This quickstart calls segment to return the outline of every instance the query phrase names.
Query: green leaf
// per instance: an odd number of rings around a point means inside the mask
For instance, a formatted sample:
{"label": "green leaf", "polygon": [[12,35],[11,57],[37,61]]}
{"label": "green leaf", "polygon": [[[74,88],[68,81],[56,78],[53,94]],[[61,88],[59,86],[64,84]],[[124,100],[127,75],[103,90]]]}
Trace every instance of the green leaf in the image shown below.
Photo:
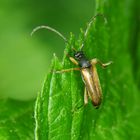
{"label": "green leaf", "polygon": [[30,140],[34,139],[34,126],[33,109],[33,102],[31,101],[18,101],[10,99],[1,99],[0,104],[0,140]]}
{"label": "green leaf", "polygon": [[[99,58],[101,61],[106,62],[110,60],[114,61],[114,64],[110,65],[107,69],[101,69],[98,65],[97,67],[99,75],[103,93],[103,101],[101,106],[99,109],[95,109],[92,105],[90,100],[88,106],[84,106],[83,96],[84,88],[84,84],[81,77],[80,72],[75,72],[75,71],[64,73],[58,74],[50,72],[47,76],[42,91],[38,95],[36,103],[35,114],[36,127],[35,132],[35,136],[36,140],[42,140],[46,139],[51,140],[57,140],[61,139],[66,140],[88,140],[99,139],[97,140],[110,139],[120,140],[129,139],[139,139],[140,137],[139,131],[140,131],[139,127],[140,123],[139,119],[140,115],[139,99],[140,97],[139,92],[133,78],[131,55],[129,49],[129,30],[129,26],[131,23],[131,19],[130,15],[132,14],[131,8],[132,0],[127,1],[127,5],[124,0],[120,1],[100,1],[96,0],[96,13],[103,13],[106,15],[108,22],[106,25],[101,17],[97,17],[97,20],[95,21],[90,29],[85,42],[84,43],[84,51],[89,59],[95,58]],[[68,58],[65,55],[61,63],[56,56],[54,56],[51,69],[54,70],[58,70],[70,68],[75,66],[69,62]],[[70,44],[73,44],[76,49],[79,49],[83,39],[83,33],[81,33],[79,38],[76,42],[75,39],[72,35],[70,39]],[[73,51],[70,49],[72,45],[68,45],[65,51],[72,55],[73,55]]]}
{"label": "green leaf", "polygon": [[133,64],[133,68],[134,78],[136,82],[136,83],[138,86],[139,89],[140,87],[140,64],[139,66],[140,60],[140,26],[139,28],[140,23],[139,12],[140,12],[139,8],[140,4],[140,1],[135,0],[135,3],[133,5],[133,11],[132,15],[133,15],[131,19],[132,19],[133,23],[131,26],[131,34],[130,38],[131,42],[129,43],[131,43],[130,48],[131,56]]}

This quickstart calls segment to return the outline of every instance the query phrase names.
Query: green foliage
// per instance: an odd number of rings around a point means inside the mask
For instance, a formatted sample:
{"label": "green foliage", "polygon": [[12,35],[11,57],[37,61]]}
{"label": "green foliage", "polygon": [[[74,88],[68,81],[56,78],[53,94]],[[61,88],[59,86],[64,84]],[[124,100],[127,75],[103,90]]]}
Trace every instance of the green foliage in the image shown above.
{"label": "green foliage", "polygon": [[0,102],[0,140],[30,140],[34,138],[34,126],[33,109],[33,101],[17,101],[9,99],[1,99]]}
{"label": "green foliage", "polygon": [[[81,78],[80,73],[76,72],[63,73],[59,74],[53,73],[48,74],[47,78],[45,81],[44,86],[42,92],[38,96],[36,104],[35,114],[36,124],[36,129],[35,134],[36,140],[41,140],[45,139],[54,140],[62,139],[67,140],[76,140],[80,139],[87,140],[99,139],[97,140],[110,139],[120,140],[129,139],[136,139],[140,138],[139,131],[139,127],[140,123],[139,118],[139,113],[140,109],[138,101],[139,97],[140,97],[139,92],[133,78],[131,54],[129,50],[129,36],[131,21],[131,16],[132,12],[130,8],[132,4],[132,1],[127,1],[127,5],[124,1],[96,1],[96,13],[103,13],[107,16],[108,23],[104,25],[104,21],[98,17],[96,22],[92,26],[89,32],[85,42],[84,50],[89,59],[96,57],[105,62],[109,60],[115,61],[113,64],[105,70],[103,70],[97,66],[103,91],[103,103],[99,109],[94,109],[90,102],[87,106],[83,106],[83,99],[84,85]],[[62,63],[54,56],[51,69],[59,70],[69,68],[75,66],[69,62],[68,58],[64,55]],[[71,36],[70,41],[73,46],[78,49],[82,41],[81,37],[83,33],[81,32],[79,40],[75,42],[75,39]],[[65,51],[72,55],[71,45],[68,45]]]}
{"label": "green foliage", "polygon": [[[91,140],[95,139],[102,140],[106,139],[109,140],[113,139],[116,140],[134,139],[135,140],[140,139],[139,128],[140,124],[139,117],[140,119],[139,94],[140,68],[139,64],[140,58],[140,38],[139,40],[140,33],[138,29],[139,25],[137,14],[138,12],[138,2],[131,0],[117,0],[119,1],[103,0],[101,1],[97,0],[95,2],[95,13],[103,13],[106,17],[108,22],[106,25],[102,17],[97,17],[96,21],[93,24],[89,31],[86,39],[84,43],[84,52],[89,59],[98,58],[102,61],[105,62],[112,60],[114,63],[105,69],[100,68],[97,64],[97,68],[103,92],[103,101],[99,109],[95,109],[89,100],[88,106],[84,106],[83,96],[84,92],[84,84],[82,80],[80,72],[76,71],[58,74],[54,73],[49,73],[46,78],[41,92],[38,95],[35,107],[35,122],[34,124],[33,111],[33,101],[29,101],[27,102],[11,100],[9,99],[5,100],[1,99],[0,106],[0,140],[31,140],[35,138],[37,140],[60,140],[58,139],[67,140]],[[62,62],[54,55],[52,62],[51,70],[60,70],[75,67],[68,59],[65,53]],[[65,52],[68,52],[72,57],[73,53],[71,49],[72,44],[78,51],[83,39],[83,32],[82,30],[77,40],[72,34],[69,40],[70,44],[66,46]],[[136,24],[132,24],[134,20]],[[35,137],[34,134],[34,127],[35,129]],[[133,48],[134,45],[137,48]],[[9,69],[11,73],[11,69]]]}

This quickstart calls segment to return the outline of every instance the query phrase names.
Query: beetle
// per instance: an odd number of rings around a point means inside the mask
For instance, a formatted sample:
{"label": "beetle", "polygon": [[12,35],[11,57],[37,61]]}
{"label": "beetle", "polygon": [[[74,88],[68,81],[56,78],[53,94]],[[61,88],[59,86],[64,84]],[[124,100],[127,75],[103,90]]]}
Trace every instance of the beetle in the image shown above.
{"label": "beetle", "polygon": [[[98,75],[96,68],[96,64],[99,64],[104,68],[112,63],[112,61],[110,61],[107,63],[102,63],[99,59],[95,58],[91,60],[88,59],[85,55],[83,51],[84,44],[83,42],[79,50],[77,51],[76,49],[72,47],[72,49],[74,52],[74,56],[72,57],[67,54],[71,62],[80,67],[76,68],[72,68],[58,71],[52,71],[56,73],[61,73],[65,72],[74,71],[74,70],[82,72],[81,73],[82,79],[85,85],[84,98],[84,103],[85,105],[88,103],[88,99],[89,97],[94,107],[97,108],[100,106],[102,99],[102,91]],[[47,29],[55,33],[61,37],[66,43],[68,43],[67,39],[58,31],[53,28],[49,27],[50,26],[46,26],[42,25],[44,26],[39,26],[34,29],[33,30],[31,34],[32,35],[38,30],[43,28],[46,29]],[[86,38],[88,32],[93,22],[96,18],[98,16],[103,16],[105,21],[106,21],[106,18],[101,14],[96,14],[98,15],[94,16],[88,24],[87,28],[85,32],[84,37]]]}

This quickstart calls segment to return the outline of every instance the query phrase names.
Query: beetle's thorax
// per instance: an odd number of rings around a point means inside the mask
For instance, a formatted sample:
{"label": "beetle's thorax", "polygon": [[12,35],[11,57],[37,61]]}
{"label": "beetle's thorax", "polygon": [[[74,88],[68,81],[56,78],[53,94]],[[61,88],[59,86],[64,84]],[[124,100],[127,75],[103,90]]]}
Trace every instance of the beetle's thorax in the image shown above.
{"label": "beetle's thorax", "polygon": [[74,56],[75,58],[78,62],[80,67],[83,68],[89,68],[91,65],[89,61],[84,54],[83,51],[79,51],[75,53]]}

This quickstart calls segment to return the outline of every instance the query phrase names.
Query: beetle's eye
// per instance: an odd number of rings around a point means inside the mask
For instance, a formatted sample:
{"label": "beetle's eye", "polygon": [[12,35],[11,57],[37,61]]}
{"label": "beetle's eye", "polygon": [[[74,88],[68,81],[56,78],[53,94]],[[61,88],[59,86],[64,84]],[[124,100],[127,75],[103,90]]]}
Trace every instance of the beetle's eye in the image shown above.
{"label": "beetle's eye", "polygon": [[77,60],[81,59],[83,56],[83,52],[81,51],[79,51],[75,53],[74,56]]}

